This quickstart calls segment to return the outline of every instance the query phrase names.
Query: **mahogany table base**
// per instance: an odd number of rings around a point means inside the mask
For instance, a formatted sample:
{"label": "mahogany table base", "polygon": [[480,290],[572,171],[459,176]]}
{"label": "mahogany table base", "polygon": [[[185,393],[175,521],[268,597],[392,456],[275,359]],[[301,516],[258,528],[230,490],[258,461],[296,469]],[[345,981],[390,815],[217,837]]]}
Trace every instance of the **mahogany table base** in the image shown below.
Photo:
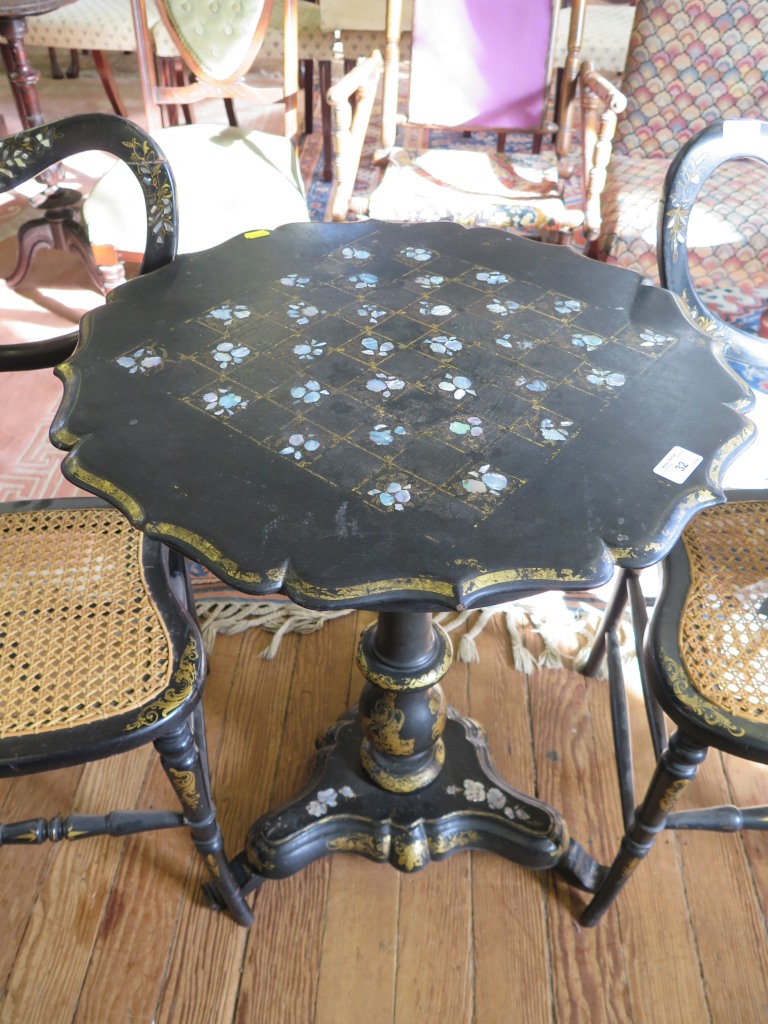
{"label": "mahogany table base", "polygon": [[80,258],[92,282],[99,291],[104,292],[104,285],[94,261],[86,231],[74,217],[74,204],[81,200],[80,193],[70,189],[59,189],[47,198],[39,208],[44,216],[21,224],[17,235],[18,253],[15,267],[5,279],[7,286],[14,288],[21,284],[28,272],[35,255],[40,251],[51,249],[72,253]]}
{"label": "mahogany table base", "polygon": [[[74,207],[82,198],[79,192],[69,189],[57,189],[39,207],[42,217],[23,224],[17,235],[18,253],[15,269],[5,278],[7,286],[14,288],[20,285],[28,272],[35,254],[45,249],[55,249],[76,254],[82,261],[91,279],[99,291],[104,292],[104,285],[94,262],[86,232],[74,216]],[[0,15],[0,32],[7,41],[0,46],[0,52],[23,129],[44,124],[45,119],[40,109],[37,87],[40,75],[28,60],[24,43],[26,31],[26,15],[44,13],[65,5],[73,0],[41,0],[37,3],[18,4],[18,14],[11,14],[7,4]],[[58,168],[54,166],[42,173],[37,179],[53,187],[59,177]]]}
{"label": "mahogany table base", "polygon": [[[320,740],[316,766],[308,785],[286,805],[263,816],[250,828],[245,849],[231,863],[244,895],[260,887],[264,880],[286,878],[320,858],[336,852],[355,853],[410,873],[461,850],[478,849],[494,852],[530,869],[555,869],[577,888],[594,892],[604,870],[570,836],[561,815],[551,807],[510,787],[492,769],[483,728],[446,705],[439,682],[451,662],[450,640],[428,613],[385,612],[362,636],[357,663],[367,680],[358,706],[349,710]],[[221,905],[213,882],[204,887],[212,905]]]}

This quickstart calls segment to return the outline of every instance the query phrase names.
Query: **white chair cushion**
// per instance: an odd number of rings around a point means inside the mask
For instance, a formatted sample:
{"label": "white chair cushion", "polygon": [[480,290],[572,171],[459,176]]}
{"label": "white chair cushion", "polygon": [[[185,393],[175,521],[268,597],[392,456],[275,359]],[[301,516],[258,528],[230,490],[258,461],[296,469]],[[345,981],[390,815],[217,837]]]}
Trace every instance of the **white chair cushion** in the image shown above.
{"label": "white chair cushion", "polygon": [[377,220],[418,222],[448,220],[468,225],[480,225],[514,229],[520,233],[538,234],[543,230],[572,230],[583,222],[583,212],[566,208],[560,193],[556,167],[551,157],[529,154],[494,154],[484,151],[434,148],[422,151],[395,149],[379,183],[370,196],[368,214]]}
{"label": "white chair cushion", "polygon": [[[271,229],[283,223],[308,221],[309,217],[297,154],[291,142],[280,136],[217,125],[193,124],[158,130],[154,136],[168,159],[176,180],[179,216],[179,253],[202,251],[250,229]],[[95,244],[111,245],[119,250],[142,253],[145,248],[145,220],[143,199],[131,172],[125,164],[117,163],[95,186],[82,207],[90,241]]]}

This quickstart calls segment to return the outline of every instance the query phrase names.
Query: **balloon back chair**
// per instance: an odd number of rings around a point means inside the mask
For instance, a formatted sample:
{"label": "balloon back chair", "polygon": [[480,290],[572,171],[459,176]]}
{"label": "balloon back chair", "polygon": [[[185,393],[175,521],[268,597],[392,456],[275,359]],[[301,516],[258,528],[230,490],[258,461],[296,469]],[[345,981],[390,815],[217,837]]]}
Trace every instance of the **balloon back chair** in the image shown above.
{"label": "balloon back chair", "polygon": [[[597,213],[587,216],[592,255],[637,271],[654,281],[657,273],[656,230],[658,199],[670,163],[682,145],[713,120],[764,117],[768,104],[768,79],[763,71],[768,63],[768,0],[638,0],[621,88],[627,99],[626,111],[618,118],[605,184],[599,196]],[[701,197],[697,221],[692,224],[688,244],[691,272],[704,301],[730,321],[753,317],[768,305],[768,268],[764,256],[768,243],[765,196],[768,185],[768,169],[734,162],[720,168]]]}
{"label": "balloon back chair", "polygon": [[[661,562],[662,590],[649,622],[638,570],[620,570],[615,590],[583,670],[591,676],[605,657],[608,674],[619,785],[625,832],[619,848],[582,917],[583,925],[596,925],[663,829],[690,829],[719,831],[768,830],[768,806],[741,808],[731,805],[675,811],[675,807],[711,748],[762,764],[768,764],[768,490],[726,491],[727,503],[704,509],[689,522],[669,555]],[[701,327],[734,346],[741,343],[737,330],[713,317],[704,306],[690,277],[686,242],[688,221],[699,187],[722,162],[732,158],[766,158],[767,123],[741,120],[714,123],[696,134],[683,148],[669,167],[662,193],[658,243],[662,283],[677,295]],[[646,715],[657,765],[642,801],[636,808],[628,711],[618,630],[629,602]],[[668,738],[666,715],[676,729]]]}
{"label": "balloon back chair", "polygon": [[[369,195],[353,195],[362,142],[350,127],[349,94],[360,86],[358,69],[330,90],[329,96],[336,121],[336,190],[331,203],[333,219],[346,219],[348,212],[388,221],[425,221],[450,220],[469,225],[494,226],[566,243],[583,220],[583,212],[565,206],[562,181],[571,169],[567,160],[571,135],[571,116],[587,0],[574,0],[571,12],[568,53],[561,81],[558,124],[552,118],[553,85],[556,75],[554,51],[561,0],[513,0],[500,6],[492,0],[467,0],[449,5],[437,0],[414,0],[407,92],[407,115],[398,116],[400,62],[399,49],[401,0],[387,0],[387,44],[384,59],[381,150],[375,157],[379,172]],[[497,153],[460,144],[461,136],[487,130],[498,137]],[[534,141],[531,153],[504,153],[507,132],[530,134]],[[557,153],[541,154],[542,138],[557,134]],[[404,131],[403,146],[395,145],[398,126]],[[431,139],[435,128],[441,128],[439,141]]]}
{"label": "balloon back chair", "polygon": [[[296,0],[285,2],[284,86],[263,89],[252,86],[243,79],[253,63],[269,27],[273,0],[244,0],[239,5],[207,4],[202,6],[168,0],[153,0],[167,31],[193,80],[187,85],[166,85],[158,83],[146,0],[131,0],[136,34],[137,57],[147,125],[151,136],[162,146],[174,170],[178,193],[179,225],[178,252],[193,252],[209,248],[244,230],[266,228],[309,219],[296,148],[298,76]],[[143,218],[138,197],[128,198],[129,169],[120,162],[96,184],[83,205],[83,214],[95,259],[106,285],[114,285],[124,279],[124,262],[139,263],[143,249]],[[192,123],[163,128],[161,108],[228,98],[254,103],[285,103],[284,135],[216,124]]]}
{"label": "balloon back chair", "polygon": [[[0,508],[0,777],[11,778],[101,759],[153,742],[182,810],[118,810],[102,815],[74,815],[0,823],[0,845],[26,845],[109,834],[120,836],[186,825],[212,876],[212,884],[239,924],[250,925],[253,916],[231,877],[211,793],[201,697],[206,668],[202,639],[191,599],[184,557],[133,528],[122,513],[96,498],[5,502]],[[174,181],[164,156],[150,137],[131,122],[109,115],[87,113],[30,129],[0,142],[0,192],[17,186],[52,164],[85,150],[104,150],[124,161],[145,209],[142,220],[148,245],[142,272],[170,263],[175,253],[177,224]],[[73,352],[76,334],[46,341],[0,346],[0,371],[26,370],[55,365]],[[151,371],[151,354],[140,351],[125,354],[139,373]]]}
{"label": "balloon back chair", "polygon": [[[706,204],[708,182],[723,171],[732,172],[726,167],[730,163],[741,180],[748,179],[754,166],[768,172],[768,122],[751,119],[727,119],[715,122],[698,132],[682,147],[669,168],[662,192],[659,213],[661,224],[659,247],[659,274],[662,285],[681,297],[690,313],[702,327],[724,341],[728,357],[758,367],[768,368],[768,340],[745,331],[719,316],[716,304],[707,305],[706,289],[703,294],[695,278],[696,271],[688,240],[697,230],[696,220],[701,206]],[[762,257],[764,262],[768,244],[766,238]]]}

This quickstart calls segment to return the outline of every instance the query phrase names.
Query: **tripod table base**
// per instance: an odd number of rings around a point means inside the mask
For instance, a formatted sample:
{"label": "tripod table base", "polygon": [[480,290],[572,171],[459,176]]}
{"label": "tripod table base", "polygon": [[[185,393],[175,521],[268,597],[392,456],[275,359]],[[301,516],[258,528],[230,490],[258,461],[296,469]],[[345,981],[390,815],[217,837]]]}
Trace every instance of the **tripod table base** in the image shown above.
{"label": "tripod table base", "polygon": [[[436,780],[417,792],[395,793],[377,786],[363,769],[360,756],[363,733],[356,707],[347,712],[321,739],[315,770],[307,787],[288,804],[263,816],[250,829],[245,850],[234,859],[232,866],[245,894],[258,888],[267,879],[285,879],[321,857],[337,852],[356,853],[374,861],[389,863],[400,871],[413,872],[461,850],[480,849],[493,852],[530,869],[556,869],[569,883],[587,891],[595,890],[602,869],[569,835],[562,817],[552,807],[512,789],[493,771],[483,728],[449,708],[444,734],[445,762]],[[218,904],[213,882],[205,888],[212,905]]]}

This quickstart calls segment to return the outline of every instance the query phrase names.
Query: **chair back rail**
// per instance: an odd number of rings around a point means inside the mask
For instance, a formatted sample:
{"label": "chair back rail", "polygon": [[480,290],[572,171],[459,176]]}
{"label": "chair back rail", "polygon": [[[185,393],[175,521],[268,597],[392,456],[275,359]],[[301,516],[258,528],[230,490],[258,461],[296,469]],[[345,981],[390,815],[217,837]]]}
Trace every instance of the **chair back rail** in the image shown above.
{"label": "chair back rail", "polygon": [[[567,243],[585,215],[566,204],[563,183],[573,172],[571,154],[587,0],[575,0],[566,20],[561,0],[511,0],[500,6],[492,0],[461,0],[448,6],[438,0],[413,0],[412,31],[408,34],[409,60],[402,65],[408,86],[401,91],[401,44],[404,10],[403,0],[387,0],[383,68],[381,145],[372,159],[377,169],[368,195],[353,195],[361,154],[360,140],[365,128],[346,106],[352,105],[364,80],[367,91],[377,73],[377,58],[370,58],[366,74],[344,78],[327,93],[334,113],[336,179],[329,209],[333,220],[367,215],[385,221],[418,221],[452,220],[464,224],[488,224],[556,242]],[[463,145],[459,134],[469,135],[476,130],[496,133],[496,156],[471,143]],[[505,152],[508,131],[532,136],[532,154]],[[556,56],[566,50],[555,124],[553,99]],[[541,153],[543,138],[556,134],[555,155]],[[430,128],[446,128],[451,141],[430,139]],[[517,60],[508,59],[516,41],[526,44]],[[398,102],[407,96],[408,116],[398,110]],[[399,127],[406,129],[401,141],[397,135]]]}
{"label": "chair back rail", "polygon": [[157,12],[192,80],[186,84],[169,84],[159,81],[154,55],[154,38],[147,0],[130,0],[137,43],[138,68],[149,131],[156,131],[163,125],[161,107],[191,104],[207,98],[237,99],[269,104],[284,102],[284,134],[295,142],[298,137],[298,102],[299,80],[298,51],[298,0],[286,0],[283,9],[283,68],[284,82],[283,86],[257,87],[246,82],[244,77],[253,64],[264,42],[272,14],[273,0],[247,0],[237,5],[226,16],[219,7],[207,13],[179,0],[153,0]]}
{"label": "chair back rail", "polygon": [[[440,0],[414,0],[411,46],[407,123],[446,127],[548,133],[557,129],[548,116],[553,74],[557,24],[562,6],[561,0],[512,0],[500,7],[494,0],[466,0],[462,3],[447,5]],[[406,118],[398,116],[399,43],[403,25],[403,0],[387,0],[382,125],[382,149],[393,146],[398,125]],[[566,96],[572,98],[585,19],[586,0],[574,0],[569,31],[569,51],[565,68]],[[515,40],[525,40],[525,46],[514,62],[509,59]]]}
{"label": "chair back rail", "polygon": [[658,238],[657,246],[661,284],[680,296],[686,308],[701,327],[723,339],[732,355],[745,359],[753,365],[768,366],[768,339],[758,338],[721,319],[702,299],[692,274],[689,256],[689,227],[694,207],[708,180],[725,162],[752,160],[768,165],[768,122],[751,119],[727,119],[716,121],[697,133],[680,150],[668,169],[659,205]]}
{"label": "chair back rail", "polygon": [[[177,253],[178,219],[173,175],[164,154],[157,144],[142,128],[127,120],[106,114],[76,115],[20,132],[0,141],[0,193],[16,188],[50,166],[78,153],[90,150],[108,152],[126,164],[141,189],[146,217],[146,245],[139,273],[147,273],[171,262]],[[74,349],[78,335],[74,332],[56,338],[14,345],[0,345],[0,371],[50,367],[67,358]]]}

